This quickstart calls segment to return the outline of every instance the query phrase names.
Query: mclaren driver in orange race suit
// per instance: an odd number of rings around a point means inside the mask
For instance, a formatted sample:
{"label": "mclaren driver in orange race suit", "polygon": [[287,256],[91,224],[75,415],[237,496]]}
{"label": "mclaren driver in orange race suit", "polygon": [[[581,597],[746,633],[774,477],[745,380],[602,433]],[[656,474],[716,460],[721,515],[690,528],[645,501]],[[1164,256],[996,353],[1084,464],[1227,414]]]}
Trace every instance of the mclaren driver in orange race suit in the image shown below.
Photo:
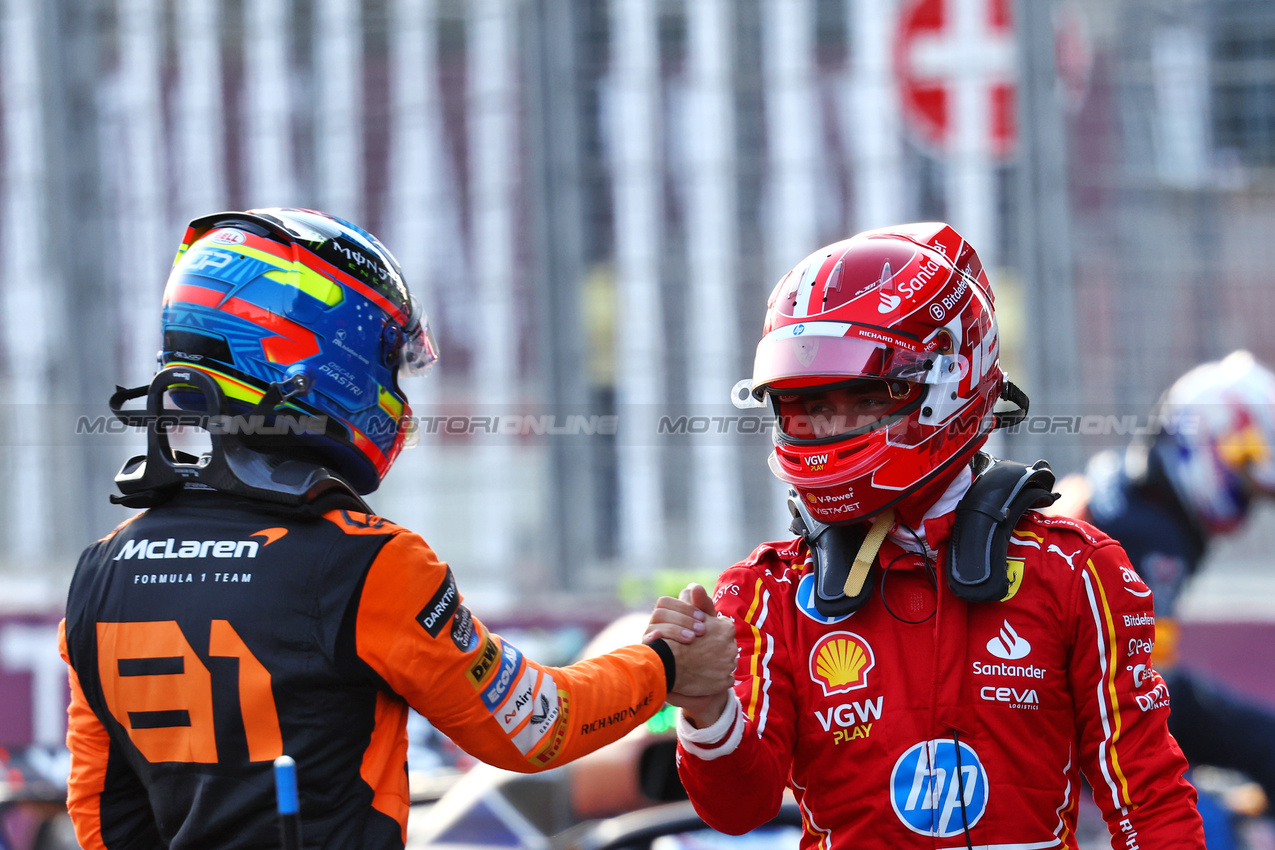
{"label": "mclaren driver in orange race suit", "polygon": [[[803,848],[984,848],[1034,850],[1077,846],[1075,831],[1082,775],[1089,780],[1117,849],[1192,850],[1204,847],[1195,791],[1182,777],[1187,764],[1167,728],[1169,693],[1150,661],[1155,625],[1150,592],[1117,543],[1082,521],[1045,517],[1031,508],[1052,502],[1053,475],[1043,461],[1030,466],[992,459],[979,451],[993,427],[1025,416],[1027,398],[1001,374],[991,290],[976,253],[951,227],[920,223],[864,233],[813,253],[781,280],[772,294],[751,380],[737,387],[737,401],[771,404],[777,420],[771,470],[792,488],[789,506],[797,539],[763,544],[716,582],[716,609],[734,618],[741,653],[735,688],[707,697],[669,696],[683,710],[678,723],[680,776],[698,812],[717,830],[741,834],[772,817],[789,787],[804,813]],[[1018,410],[992,411],[999,399]]]}
{"label": "mclaren driver in orange race suit", "polygon": [[[434,340],[391,255],[373,236],[346,222],[312,211],[275,209],[210,216],[191,222],[164,294],[162,367],[148,387],[116,391],[111,407],[123,421],[148,428],[148,454],[129,460],[117,477],[117,503],[147,509],[83,552],[70,588],[60,647],[70,667],[68,807],[83,848],[277,848],[272,760],[285,753],[296,760],[306,847],[402,848],[408,812],[405,723],[410,704],[472,755],[501,767],[528,772],[554,767],[616,739],[660,709],[670,687],[703,694],[730,686],[737,651],[729,621],[683,616],[672,599],[652,618],[646,641],[566,668],[542,667],[488,629],[466,607],[452,571],[419,536],[372,513],[360,496],[374,490],[403,446],[410,413],[396,374],[426,367],[435,359]],[[190,423],[207,429],[212,450],[198,459],[171,447],[169,428]],[[124,407],[145,395],[145,408]]]}

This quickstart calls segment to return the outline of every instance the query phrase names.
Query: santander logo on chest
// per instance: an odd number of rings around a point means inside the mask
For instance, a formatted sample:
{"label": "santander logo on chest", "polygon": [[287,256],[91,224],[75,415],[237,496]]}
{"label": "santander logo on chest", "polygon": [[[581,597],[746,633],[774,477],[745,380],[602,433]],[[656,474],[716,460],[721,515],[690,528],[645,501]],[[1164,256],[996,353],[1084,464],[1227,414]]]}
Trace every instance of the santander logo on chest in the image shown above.
{"label": "santander logo on chest", "polygon": [[1016,660],[1026,657],[1031,651],[1031,645],[1026,639],[1021,637],[1011,625],[1008,620],[1005,620],[998,635],[989,640],[986,646],[987,651],[994,656],[1006,660]]}

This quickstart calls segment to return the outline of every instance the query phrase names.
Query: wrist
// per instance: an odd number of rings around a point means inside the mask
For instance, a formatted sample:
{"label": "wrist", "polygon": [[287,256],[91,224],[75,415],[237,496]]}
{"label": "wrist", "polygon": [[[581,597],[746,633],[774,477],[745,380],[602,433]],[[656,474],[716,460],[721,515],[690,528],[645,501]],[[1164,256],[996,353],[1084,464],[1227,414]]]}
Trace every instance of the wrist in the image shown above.
{"label": "wrist", "polygon": [[725,691],[719,694],[703,698],[697,705],[683,706],[682,711],[688,723],[697,729],[708,728],[718,722],[727,707],[729,700],[730,691]]}
{"label": "wrist", "polygon": [[666,692],[673,690],[676,679],[676,661],[674,652],[668,643],[663,638],[653,637],[644,641],[644,644],[656,652],[662,663],[665,676]]}
{"label": "wrist", "polygon": [[[714,760],[730,754],[738,747],[743,737],[745,722],[742,706],[733,690],[725,692],[725,707],[711,725],[700,728],[693,727],[686,715],[686,707],[679,713],[676,724],[679,745],[689,754],[703,760]],[[709,713],[700,713],[699,720],[706,720]],[[715,696],[705,700],[717,700]]]}

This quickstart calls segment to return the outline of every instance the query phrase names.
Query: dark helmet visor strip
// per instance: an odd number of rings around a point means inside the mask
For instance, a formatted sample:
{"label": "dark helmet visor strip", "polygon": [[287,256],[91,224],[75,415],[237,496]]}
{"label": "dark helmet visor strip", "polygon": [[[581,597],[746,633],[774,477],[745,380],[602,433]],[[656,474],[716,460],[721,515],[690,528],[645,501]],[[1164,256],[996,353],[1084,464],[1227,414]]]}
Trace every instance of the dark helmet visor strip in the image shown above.
{"label": "dark helmet visor strip", "polygon": [[[891,384],[875,379],[853,379],[845,381],[797,390],[772,390],[770,394],[776,414],[776,423],[786,442],[795,445],[820,445],[862,435],[888,427],[898,422],[920,406],[925,392],[918,385],[899,382]],[[873,415],[856,416],[852,413],[811,412],[807,405],[811,394],[848,390],[853,393],[880,391],[888,394],[894,400],[888,409]]]}

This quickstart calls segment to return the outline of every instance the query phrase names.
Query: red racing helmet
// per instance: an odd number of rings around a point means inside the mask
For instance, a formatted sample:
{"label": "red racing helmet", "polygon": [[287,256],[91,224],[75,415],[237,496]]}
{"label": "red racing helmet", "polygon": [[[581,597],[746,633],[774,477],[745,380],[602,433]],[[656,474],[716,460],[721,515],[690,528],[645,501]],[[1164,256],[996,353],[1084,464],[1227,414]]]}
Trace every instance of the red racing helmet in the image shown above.
{"label": "red racing helmet", "polygon": [[[999,365],[999,341],[990,285],[976,252],[952,227],[941,223],[918,223],[868,231],[813,252],[779,281],[769,298],[763,334],[757,348],[750,392],[757,403],[769,399],[776,416],[770,470],[795,489],[814,518],[825,523],[859,522],[897,504],[920,488],[954,478],[999,422],[992,411],[1008,385]],[[860,427],[812,429],[802,399],[842,388],[856,393],[875,388],[885,413]],[[1005,395],[1025,407],[1026,397],[1013,390]]]}

